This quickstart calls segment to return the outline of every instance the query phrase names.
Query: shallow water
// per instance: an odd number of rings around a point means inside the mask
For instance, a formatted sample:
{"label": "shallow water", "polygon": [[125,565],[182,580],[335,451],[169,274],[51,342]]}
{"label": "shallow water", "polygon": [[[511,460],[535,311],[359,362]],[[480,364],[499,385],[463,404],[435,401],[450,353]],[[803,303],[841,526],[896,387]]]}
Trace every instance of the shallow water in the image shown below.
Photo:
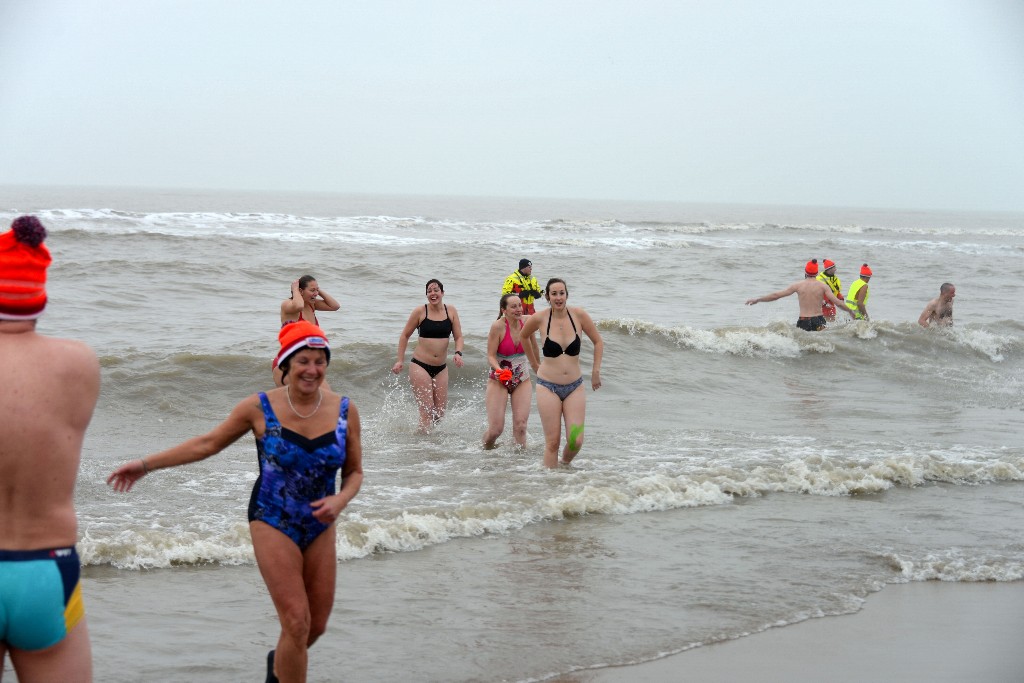
{"label": "shallow water", "polygon": [[[866,594],[892,581],[1017,581],[1024,575],[1020,494],[1024,473],[1024,328],[1013,282],[1024,280],[1024,215],[571,202],[0,188],[0,223],[31,210],[51,229],[50,302],[40,330],[87,340],[101,357],[104,389],[86,444],[77,496],[80,540],[99,680],[136,680],[144,664],[154,680],[233,680],[258,674],[276,637],[275,616],[254,565],[244,510],[257,473],[254,443],[247,437],[208,462],[155,475],[125,497],[102,484],[115,464],[168,446],[213,427],[241,397],[270,386],[269,361],[276,350],[277,308],[293,278],[310,271],[343,308],[319,317],[335,348],[329,381],[357,403],[363,417],[366,483],[339,526],[339,597],[330,631],[312,652],[311,680],[332,679],[343,661],[346,680],[385,680],[417,670],[424,680],[527,680],[606,663],[633,661],[807,617],[855,610]],[[541,468],[542,432],[534,410],[525,453],[512,448],[507,434],[497,450],[482,452],[485,334],[496,313],[501,281],[525,255],[541,281],[556,275],[569,281],[570,302],[591,312],[606,343],[601,391],[588,393],[587,442],[573,469],[549,472]],[[440,277],[466,332],[466,368],[452,370],[449,415],[428,438],[413,434],[416,413],[405,377],[390,374],[399,332],[430,277]],[[841,323],[820,334],[794,330],[795,300],[745,307],[742,301],[789,285],[810,257],[835,259],[845,289],[862,261],[872,264],[870,323]],[[957,284],[955,329],[922,330],[916,318],[944,280]],[[588,378],[593,347],[585,340],[581,358]]]}

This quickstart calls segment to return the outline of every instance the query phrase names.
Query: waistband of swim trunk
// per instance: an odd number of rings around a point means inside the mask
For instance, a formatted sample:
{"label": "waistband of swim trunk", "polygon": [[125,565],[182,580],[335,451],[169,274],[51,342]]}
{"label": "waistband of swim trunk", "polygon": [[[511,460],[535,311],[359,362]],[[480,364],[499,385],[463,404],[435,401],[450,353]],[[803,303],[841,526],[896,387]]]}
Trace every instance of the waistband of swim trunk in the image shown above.
{"label": "waistband of swim trunk", "polygon": [[0,549],[0,562],[7,561],[25,561],[55,559],[68,559],[73,558],[77,559],[77,552],[74,546],[69,547],[28,550],[4,550]]}

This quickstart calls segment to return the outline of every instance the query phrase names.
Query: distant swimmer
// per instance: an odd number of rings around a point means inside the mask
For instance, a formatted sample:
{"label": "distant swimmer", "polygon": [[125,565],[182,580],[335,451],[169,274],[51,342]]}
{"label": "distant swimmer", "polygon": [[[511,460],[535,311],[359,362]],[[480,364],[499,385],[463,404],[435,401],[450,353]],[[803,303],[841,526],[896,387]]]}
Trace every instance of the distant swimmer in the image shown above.
{"label": "distant swimmer", "polygon": [[926,328],[933,324],[947,327],[953,325],[953,302],[956,292],[955,286],[949,282],[941,284],[939,296],[929,302],[919,318],[918,324]]}
{"label": "distant swimmer", "polygon": [[854,319],[861,320],[869,320],[869,317],[866,305],[869,294],[869,289],[868,284],[873,272],[865,262],[860,269],[860,278],[853,283],[848,292],[846,299],[847,304],[853,313]]}
{"label": "distant swimmer", "polygon": [[340,303],[320,288],[315,278],[307,274],[292,282],[290,297],[282,302],[280,308],[280,320],[282,325],[301,320],[305,320],[319,326],[315,311],[336,311],[340,309]]}
{"label": "distant swimmer", "polygon": [[[825,283],[836,297],[841,300],[844,298],[842,292],[841,283],[839,279],[836,275],[836,263],[828,259],[824,259],[822,265],[824,270],[817,276],[817,280]],[[822,314],[828,322],[834,322],[836,317],[836,309],[834,305],[823,297],[822,310]]]}
{"label": "distant swimmer", "polygon": [[805,265],[805,278],[780,291],[746,301],[746,305],[752,305],[762,302],[774,301],[792,294],[797,293],[801,315],[795,325],[799,328],[808,331],[818,331],[824,329],[827,321],[821,310],[823,300],[827,301],[837,308],[841,308],[853,316],[855,312],[832,293],[828,285],[816,279],[818,272],[818,266],[817,259],[813,259]]}
{"label": "distant swimmer", "polygon": [[[320,288],[314,276],[307,274],[292,282],[290,297],[282,301],[280,308],[280,322],[282,327],[290,323],[304,320],[313,324],[319,326],[316,311],[336,311],[340,309],[340,303]],[[272,372],[274,380],[276,386],[282,386],[283,376],[280,370],[272,362]]]}

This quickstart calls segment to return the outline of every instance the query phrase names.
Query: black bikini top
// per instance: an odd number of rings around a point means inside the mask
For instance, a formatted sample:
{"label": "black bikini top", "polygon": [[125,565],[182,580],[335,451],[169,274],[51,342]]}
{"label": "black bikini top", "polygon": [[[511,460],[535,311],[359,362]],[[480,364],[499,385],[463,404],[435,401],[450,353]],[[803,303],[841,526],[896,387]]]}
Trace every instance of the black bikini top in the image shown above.
{"label": "black bikini top", "polygon": [[453,325],[448,315],[447,306],[444,304],[446,319],[439,321],[429,319],[428,314],[427,306],[425,303],[425,317],[421,322],[418,329],[420,338],[437,338],[446,339],[453,333]]}
{"label": "black bikini top", "polygon": [[567,308],[566,311],[573,329],[576,334],[574,340],[565,348],[549,338],[552,315],[549,315],[546,337],[542,349],[543,357],[556,358],[564,354],[570,356],[579,356],[581,349],[581,339],[577,331],[572,317]]}

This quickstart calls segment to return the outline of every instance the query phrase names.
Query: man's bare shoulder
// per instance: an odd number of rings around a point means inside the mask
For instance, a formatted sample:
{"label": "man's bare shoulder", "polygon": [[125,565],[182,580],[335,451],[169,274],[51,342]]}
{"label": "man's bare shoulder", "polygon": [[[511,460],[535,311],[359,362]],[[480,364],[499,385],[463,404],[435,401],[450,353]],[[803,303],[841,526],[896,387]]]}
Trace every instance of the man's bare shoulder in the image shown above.
{"label": "man's bare shoulder", "polygon": [[823,282],[813,278],[806,278],[792,285],[792,288],[798,291],[812,291],[816,292],[828,288],[826,284]]}
{"label": "man's bare shoulder", "polygon": [[60,364],[66,367],[79,367],[84,370],[99,369],[99,361],[95,352],[90,346],[83,342],[78,340],[45,336],[39,335],[39,349],[53,354],[50,360],[54,363]]}
{"label": "man's bare shoulder", "polygon": [[[83,341],[33,334],[23,337],[4,339],[2,344],[3,350],[13,370],[19,365],[27,372],[31,368],[45,369],[45,373],[56,382],[62,384],[70,382],[78,389],[98,391],[100,379],[100,366],[96,353]],[[34,359],[42,360],[41,365],[30,361]]]}

